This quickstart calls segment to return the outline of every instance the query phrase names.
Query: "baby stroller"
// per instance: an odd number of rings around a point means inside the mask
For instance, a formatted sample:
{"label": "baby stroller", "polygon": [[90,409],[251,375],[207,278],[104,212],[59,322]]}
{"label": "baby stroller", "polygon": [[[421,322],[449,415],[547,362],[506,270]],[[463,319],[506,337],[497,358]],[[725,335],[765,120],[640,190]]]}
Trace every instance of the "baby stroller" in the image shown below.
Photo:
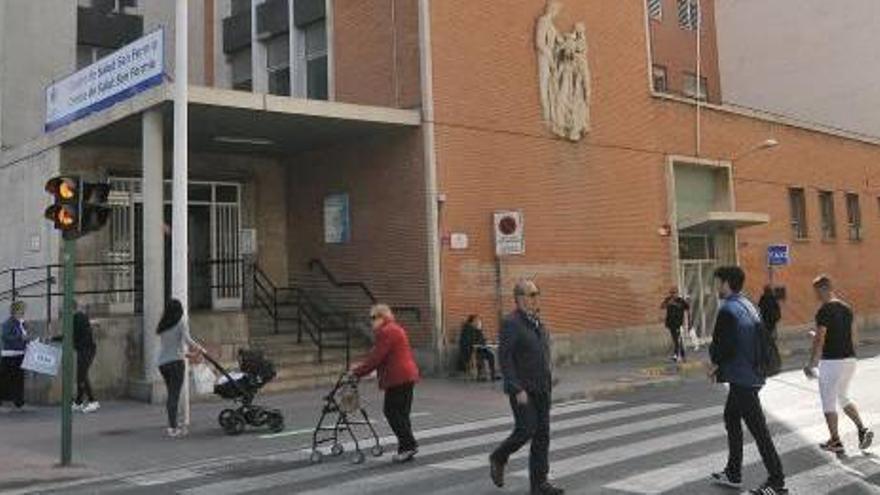
{"label": "baby stroller", "polygon": [[[384,451],[375,429],[369,419],[367,412],[360,404],[357,377],[348,373],[343,373],[336,382],[332,390],[324,398],[324,403],[320,419],[313,433],[312,450],[310,458],[311,463],[316,464],[322,462],[323,454],[318,448],[321,444],[332,443],[330,454],[336,458],[344,453],[344,447],[340,440],[340,432],[348,432],[354,443],[355,450],[351,463],[360,464],[366,460],[353,426],[367,426],[372,437],[373,445],[370,451],[375,458],[383,455]],[[329,415],[336,415],[335,422],[329,420],[325,427],[325,421]],[[356,419],[359,415],[363,419]]]}
{"label": "baby stroller", "polygon": [[259,390],[277,376],[273,364],[259,351],[241,349],[238,355],[240,371],[228,371],[214,359],[206,354],[204,356],[222,375],[214,388],[214,393],[222,398],[230,400],[240,405],[235,409],[229,408],[222,410],[218,418],[219,423],[227,435],[237,435],[242,433],[247,425],[258,427],[267,426],[272,433],[277,433],[284,430],[284,418],[279,409],[269,409],[253,404],[254,398]]}

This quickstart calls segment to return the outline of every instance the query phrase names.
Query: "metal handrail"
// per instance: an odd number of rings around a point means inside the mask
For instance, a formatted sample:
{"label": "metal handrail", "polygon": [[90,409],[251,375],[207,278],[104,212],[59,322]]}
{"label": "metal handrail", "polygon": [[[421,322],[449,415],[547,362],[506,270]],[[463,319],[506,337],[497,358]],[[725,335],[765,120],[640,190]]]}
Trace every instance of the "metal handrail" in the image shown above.
{"label": "metal handrail", "polygon": [[[368,286],[362,282],[340,282],[321,259],[314,258],[309,261],[308,265],[309,269],[313,271],[317,268],[321,272],[331,285],[337,288],[358,288],[366,295],[371,305],[377,304],[379,300]],[[403,313],[411,313],[419,323],[423,320],[421,310],[418,306],[404,305],[395,305],[391,307],[392,311],[398,314]]]}

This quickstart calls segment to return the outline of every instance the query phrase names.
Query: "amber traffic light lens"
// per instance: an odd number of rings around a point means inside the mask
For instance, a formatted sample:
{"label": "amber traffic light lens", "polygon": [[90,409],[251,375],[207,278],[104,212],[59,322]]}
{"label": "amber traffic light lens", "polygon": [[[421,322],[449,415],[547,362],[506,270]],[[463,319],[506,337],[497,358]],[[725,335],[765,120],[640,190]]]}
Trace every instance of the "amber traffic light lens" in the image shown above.
{"label": "amber traffic light lens", "polygon": [[65,208],[60,208],[56,214],[57,218],[56,219],[59,225],[63,227],[67,227],[72,226],[75,222],[75,218],[73,214],[69,210]]}
{"label": "amber traffic light lens", "polygon": [[58,187],[58,194],[61,199],[67,200],[71,199],[75,196],[76,192],[76,187],[73,181],[65,180],[61,181]]}

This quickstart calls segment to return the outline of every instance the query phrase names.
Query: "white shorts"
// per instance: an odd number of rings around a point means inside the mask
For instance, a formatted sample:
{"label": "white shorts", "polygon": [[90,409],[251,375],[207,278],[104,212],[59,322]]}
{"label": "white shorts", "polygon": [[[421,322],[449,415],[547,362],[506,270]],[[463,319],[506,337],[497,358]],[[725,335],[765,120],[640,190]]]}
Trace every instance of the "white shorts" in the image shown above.
{"label": "white shorts", "polygon": [[849,359],[831,360],[821,360],[819,363],[819,387],[821,400],[824,413],[836,413],[838,410],[838,403],[841,408],[847,408],[852,402],[849,396],[849,386],[856,369],[856,358],[847,358]]}

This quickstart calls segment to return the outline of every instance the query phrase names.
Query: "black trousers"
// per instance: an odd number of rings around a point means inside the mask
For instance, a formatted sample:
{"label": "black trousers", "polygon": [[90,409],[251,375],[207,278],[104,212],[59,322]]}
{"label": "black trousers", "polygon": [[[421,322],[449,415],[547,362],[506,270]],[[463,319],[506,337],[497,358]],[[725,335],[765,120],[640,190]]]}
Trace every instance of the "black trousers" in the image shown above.
{"label": "black trousers", "polygon": [[178,417],[179,401],[184,379],[185,367],[183,359],[164,364],[159,367],[160,372],[165,382],[167,390],[167,398],[166,405],[169,427],[174,428],[178,428]]}
{"label": "black trousers", "polygon": [[530,483],[533,488],[538,486],[545,482],[549,471],[550,415],[551,396],[549,392],[528,392],[528,404],[520,405],[516,400],[515,395],[508,395],[515,420],[514,429],[510,436],[491,454],[493,461],[503,464],[507,462],[510,456],[531,441],[529,463]]}
{"label": "black trousers", "polygon": [[784,475],[780,459],[773,443],[761,405],[759,395],[759,387],[747,387],[731,384],[725,408],[724,417],[728,435],[729,457],[726,472],[732,479],[740,480],[743,460],[743,439],[742,422],[744,421],[755,440],[761,456],[769,475],[768,480],[774,487],[784,487]]}
{"label": "black trousers", "polygon": [[0,357],[0,403],[6,400],[10,401],[17,407],[22,407],[24,404],[24,371],[21,366],[25,356]]}
{"label": "black trousers", "polygon": [[95,350],[84,350],[77,352],[77,393],[75,403],[82,404],[85,397],[88,402],[94,402],[94,396],[89,377],[90,368],[94,360],[96,352]]}
{"label": "black trousers", "polygon": [[417,443],[413,435],[410,418],[413,395],[414,384],[410,383],[390,388],[385,391],[385,395],[383,409],[384,414],[390,426],[398,440],[398,453],[417,449]]}
{"label": "black trousers", "polygon": [[683,359],[685,358],[685,350],[681,333],[681,327],[676,327],[674,328],[668,327],[670,334],[674,347],[674,355],[678,356]]}

